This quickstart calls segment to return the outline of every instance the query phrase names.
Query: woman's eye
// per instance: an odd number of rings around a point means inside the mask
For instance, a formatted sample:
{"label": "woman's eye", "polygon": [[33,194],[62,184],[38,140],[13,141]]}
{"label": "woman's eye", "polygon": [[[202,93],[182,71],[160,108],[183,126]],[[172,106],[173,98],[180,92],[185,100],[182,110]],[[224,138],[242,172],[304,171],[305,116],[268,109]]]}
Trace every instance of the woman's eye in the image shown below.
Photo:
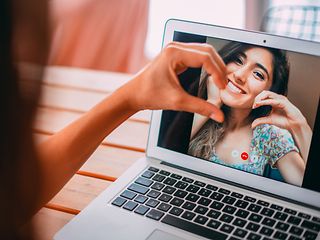
{"label": "woman's eye", "polygon": [[240,56],[239,56],[235,58],[234,61],[236,64],[241,65],[243,64],[243,62]]}
{"label": "woman's eye", "polygon": [[255,71],[254,74],[255,76],[262,80],[264,80],[265,79],[263,74],[257,71]]}

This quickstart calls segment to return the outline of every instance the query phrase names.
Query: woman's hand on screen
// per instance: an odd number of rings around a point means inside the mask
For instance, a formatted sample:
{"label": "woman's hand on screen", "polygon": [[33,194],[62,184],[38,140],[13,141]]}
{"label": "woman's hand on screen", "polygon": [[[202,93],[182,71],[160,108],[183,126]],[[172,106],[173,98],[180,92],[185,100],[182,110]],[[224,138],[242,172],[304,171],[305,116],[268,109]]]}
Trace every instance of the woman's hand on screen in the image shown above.
{"label": "woman's hand on screen", "polygon": [[271,113],[267,116],[259,118],[253,121],[252,126],[253,128],[259,125],[264,124],[271,124],[290,131],[300,125],[307,124],[306,120],[298,108],[291,103],[285,96],[269,91],[264,91],[258,95],[255,99],[254,103],[253,108],[256,108],[262,106],[269,106],[273,107]]}
{"label": "woman's hand on screen", "polygon": [[207,101],[215,105],[216,106],[220,107],[222,106],[222,102],[220,94],[220,88],[218,88],[213,79],[211,76],[209,76],[207,82]]}
{"label": "woman's hand on screen", "polygon": [[214,105],[204,100],[189,94],[183,89],[179,82],[177,75],[185,71],[188,67],[195,68],[203,67],[209,75],[213,75],[214,83],[218,88],[225,88],[226,84],[226,69],[223,61],[213,47],[207,44],[191,43],[183,43],[173,42],[168,45],[156,58],[141,71],[137,75],[132,81],[127,84],[128,89],[130,96],[130,103],[133,109],[138,110],[149,109],[153,110],[160,109],[175,110],[193,112],[209,117],[221,123],[224,118],[222,111]]}

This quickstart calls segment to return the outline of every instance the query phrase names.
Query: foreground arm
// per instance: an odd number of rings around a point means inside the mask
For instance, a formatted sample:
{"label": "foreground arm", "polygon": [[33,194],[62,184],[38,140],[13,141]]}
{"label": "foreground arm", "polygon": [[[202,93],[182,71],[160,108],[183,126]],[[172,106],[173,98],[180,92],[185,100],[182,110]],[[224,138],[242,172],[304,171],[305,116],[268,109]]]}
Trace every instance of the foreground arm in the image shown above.
{"label": "foreground arm", "polygon": [[219,121],[223,121],[223,114],[217,107],[201,99],[192,96],[186,93],[180,85],[177,75],[183,72],[189,67],[199,67],[203,66],[210,75],[214,76],[215,84],[222,89],[225,85],[225,77],[224,70],[211,47],[207,45],[197,44],[190,44],[172,43],[150,64],[138,74],[134,78],[77,120],[50,138],[45,142],[39,145],[38,150],[42,180],[42,189],[38,206],[39,208],[53,197],[77,171],[100,144],[103,139],[107,136],[118,126],[130,116],[140,110],[147,109],[164,109],[181,110],[191,112],[196,112]]}

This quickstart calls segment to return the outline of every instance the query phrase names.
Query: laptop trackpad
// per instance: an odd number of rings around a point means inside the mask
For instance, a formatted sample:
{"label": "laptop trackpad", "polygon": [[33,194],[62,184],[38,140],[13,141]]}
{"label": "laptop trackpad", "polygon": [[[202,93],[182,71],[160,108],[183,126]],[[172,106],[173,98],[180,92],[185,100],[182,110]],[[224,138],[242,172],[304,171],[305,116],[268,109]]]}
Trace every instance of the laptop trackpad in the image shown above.
{"label": "laptop trackpad", "polygon": [[166,232],[162,231],[158,229],[157,229],[155,230],[151,233],[151,235],[145,240],[165,240],[163,239],[168,240],[184,240],[181,238]]}

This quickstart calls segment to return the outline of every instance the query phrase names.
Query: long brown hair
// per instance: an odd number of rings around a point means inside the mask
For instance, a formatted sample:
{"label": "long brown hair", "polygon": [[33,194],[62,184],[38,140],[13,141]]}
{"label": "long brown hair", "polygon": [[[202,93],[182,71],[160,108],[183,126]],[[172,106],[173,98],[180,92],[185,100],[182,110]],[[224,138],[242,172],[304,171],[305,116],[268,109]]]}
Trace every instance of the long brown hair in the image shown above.
{"label": "long brown hair", "polygon": [[[224,113],[226,119],[224,123],[219,123],[209,119],[194,136],[190,141],[188,153],[199,158],[209,159],[213,156],[215,146],[224,136],[226,126],[230,112],[230,108],[226,105],[222,105],[221,109]],[[287,91],[289,75],[289,66],[286,54],[284,51],[278,49],[268,48],[264,48],[272,54],[273,58],[273,79],[270,91],[272,91],[279,94],[286,95]],[[251,45],[237,42],[230,42],[223,47],[219,52],[220,56],[224,61],[227,64],[235,60],[239,54],[249,49],[260,46]],[[269,114],[271,107],[265,106],[252,110],[248,118],[251,122],[255,119]],[[198,96],[207,100],[207,83],[209,75],[205,73],[200,81],[199,91]]]}
{"label": "long brown hair", "polygon": [[42,68],[46,64],[48,48],[47,2],[40,0],[24,1],[0,0],[0,74],[1,78],[0,99],[2,113],[0,119],[0,132],[1,136],[0,151],[0,209],[1,214],[0,223],[0,239],[29,239],[33,237],[30,226],[24,226],[33,213],[40,193],[40,182],[39,169],[32,133],[32,127],[40,92],[40,81],[42,74]]}

